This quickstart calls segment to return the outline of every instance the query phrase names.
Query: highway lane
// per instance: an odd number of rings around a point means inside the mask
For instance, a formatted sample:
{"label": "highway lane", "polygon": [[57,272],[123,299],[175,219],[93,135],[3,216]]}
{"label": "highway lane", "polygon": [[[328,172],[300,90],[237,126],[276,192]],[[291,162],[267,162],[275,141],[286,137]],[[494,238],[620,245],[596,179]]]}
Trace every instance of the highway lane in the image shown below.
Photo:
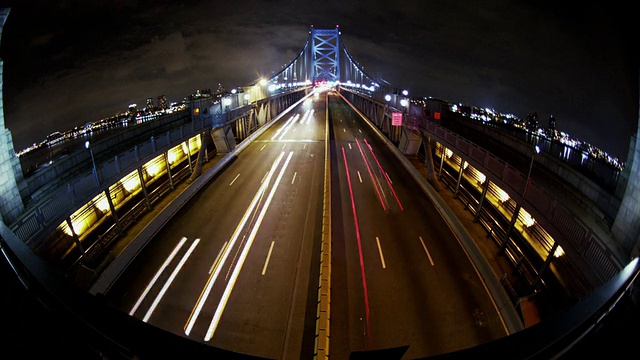
{"label": "highway lane", "polygon": [[452,351],[486,342],[506,335],[506,330],[490,297],[465,252],[435,208],[401,164],[357,114],[337,96],[330,96],[330,113],[332,127],[332,214],[333,264],[332,291],[332,356],[345,359],[351,351],[394,348],[410,345],[404,358],[418,358]]}
{"label": "highway lane", "polygon": [[[288,359],[306,358],[313,353],[321,229],[325,120],[325,95],[309,99],[281,119],[244,150],[237,159],[195,196],[147,246],[107,294],[107,298],[119,308],[162,329],[219,347],[262,357]],[[399,162],[364,122],[334,94],[330,96],[333,240],[331,306],[331,356],[346,359],[352,351],[408,346],[406,359],[448,352],[505,336],[506,332],[493,303],[463,249],[426,196]]]}
{"label": "highway lane", "polygon": [[106,295],[109,300],[121,309],[159,328],[222,348],[268,358],[299,358],[312,353],[318,281],[318,259],[321,223],[324,156],[325,103],[322,96],[312,96],[276,123],[243,151],[240,156],[193,198],[149,244]]}

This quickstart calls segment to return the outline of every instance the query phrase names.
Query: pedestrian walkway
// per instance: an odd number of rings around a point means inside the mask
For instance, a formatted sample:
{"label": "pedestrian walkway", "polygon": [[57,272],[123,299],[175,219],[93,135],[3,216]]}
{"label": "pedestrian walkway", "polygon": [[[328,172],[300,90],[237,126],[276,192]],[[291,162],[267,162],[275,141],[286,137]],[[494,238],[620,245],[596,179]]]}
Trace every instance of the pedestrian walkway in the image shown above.
{"label": "pedestrian walkway", "polygon": [[[455,215],[481,251],[483,256],[490,265],[498,279],[505,277],[509,284],[514,284],[517,280],[511,264],[505,257],[500,254],[498,246],[495,243],[488,235],[487,231],[480,222],[474,221],[474,215],[466,208],[465,204],[455,197],[453,192],[436,178],[435,180],[428,181],[444,202]],[[523,317],[523,321],[525,328],[541,321],[534,298],[521,300],[519,311]],[[406,155],[407,158],[422,175],[426,179],[428,179],[428,169],[418,157],[417,155]]]}
{"label": "pedestrian walkway", "polygon": [[[108,254],[105,253],[103,263],[105,267],[108,263],[124,251],[156,217],[184,191],[191,185],[188,180],[175,184],[174,190],[167,193],[154,204],[150,211],[146,213],[125,231],[124,235],[117,239],[112,246]],[[78,286],[83,289],[88,290],[100,274],[100,269],[91,269],[81,266],[72,271],[68,276],[73,279]],[[223,158],[224,154],[216,154],[207,161],[203,163],[202,170],[203,174],[212,168]]]}

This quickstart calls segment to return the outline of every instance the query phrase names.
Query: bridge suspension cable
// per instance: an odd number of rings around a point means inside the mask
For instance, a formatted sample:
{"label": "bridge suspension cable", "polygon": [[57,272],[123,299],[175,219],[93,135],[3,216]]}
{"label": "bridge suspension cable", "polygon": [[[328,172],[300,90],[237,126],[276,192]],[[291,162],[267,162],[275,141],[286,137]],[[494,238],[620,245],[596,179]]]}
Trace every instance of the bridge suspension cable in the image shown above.
{"label": "bridge suspension cable", "polygon": [[318,29],[312,26],[309,31],[309,35],[302,49],[292,61],[268,80],[271,88],[306,86],[323,82],[341,84],[348,86],[354,86],[373,91],[379,86],[378,82],[364,71],[363,67],[358,64],[347,50],[342,41],[339,26],[332,29]]}

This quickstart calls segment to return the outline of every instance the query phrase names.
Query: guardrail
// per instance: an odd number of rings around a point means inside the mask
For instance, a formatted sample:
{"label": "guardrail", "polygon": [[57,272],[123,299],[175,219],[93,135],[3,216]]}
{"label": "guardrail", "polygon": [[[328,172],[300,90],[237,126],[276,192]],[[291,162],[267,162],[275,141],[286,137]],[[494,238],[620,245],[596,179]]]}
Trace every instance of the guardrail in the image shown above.
{"label": "guardrail", "polygon": [[[609,279],[621,269],[621,262],[616,253],[612,252],[598,235],[568,208],[561,203],[558,198],[517,169],[496,155],[452,131],[424,117],[404,113],[402,127],[404,131],[421,133],[426,137],[432,138],[451,150],[475,168],[481,170],[489,180],[497,184],[515,200],[528,207],[527,211],[566,249],[565,253],[574,258],[576,264],[582,271],[593,274],[590,278],[596,287]],[[366,115],[380,120],[375,124],[383,130],[390,127],[391,114],[392,109],[389,105],[361,94],[346,90],[359,101],[355,102]],[[526,185],[527,191],[523,199],[522,195]],[[391,136],[394,132],[388,129],[387,133]]]}
{"label": "guardrail", "polygon": [[584,257],[602,282],[608,280],[620,270],[622,266],[617,257],[593,231],[578,217],[573,214],[570,209],[562,204],[553,194],[534,181],[530,179],[524,198],[520,197],[527,181],[527,176],[500,158],[470,141],[447,129],[433,122],[421,118],[416,128],[445,145],[477,169],[482,169],[487,178],[497,184],[508,193],[511,198],[522,200],[531,206],[537,220],[546,219],[545,228],[550,227],[571,245],[580,255]]}
{"label": "guardrail", "polygon": [[[36,203],[30,207],[17,219],[11,225],[11,229],[30,246],[34,247],[50,232],[58,226],[61,220],[68,216],[80,206],[88,202],[99,193],[148,160],[198,134],[207,127],[204,121],[186,123],[168,131],[162,136],[154,137],[122,151],[111,158],[99,158],[95,164],[95,172],[88,172],[87,163],[91,165],[88,157],[83,165],[85,171],[80,173],[63,185],[44,193]],[[101,142],[95,146],[99,148],[106,145]],[[110,144],[113,140],[107,139],[105,143]],[[74,159],[82,156],[74,154]],[[76,162],[75,166],[79,166]]]}

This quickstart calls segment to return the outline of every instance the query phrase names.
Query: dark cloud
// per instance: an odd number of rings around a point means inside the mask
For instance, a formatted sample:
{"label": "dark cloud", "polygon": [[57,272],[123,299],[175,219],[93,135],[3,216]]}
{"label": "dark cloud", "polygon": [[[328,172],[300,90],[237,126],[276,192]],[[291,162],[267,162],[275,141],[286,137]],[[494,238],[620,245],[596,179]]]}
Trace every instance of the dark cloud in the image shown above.
{"label": "dark cloud", "polygon": [[638,112],[637,38],[630,7],[587,1],[575,8],[563,2],[483,0],[470,2],[441,0],[427,1],[268,1],[246,0],[242,2],[200,1],[42,1],[5,1],[12,10],[3,29],[0,56],[4,61],[4,101],[5,123],[13,135],[15,148],[22,148],[56,130],[62,130],[126,110],[128,104],[163,94],[175,102],[199,88],[214,88],[221,82],[228,88],[245,85],[282,68],[297,55],[306,40],[309,26],[332,28],[339,23],[346,48],[370,75],[382,78],[417,95],[431,96],[491,108],[521,117],[536,110],[543,120],[554,113],[560,129],[625,159],[631,135],[637,132]]}

